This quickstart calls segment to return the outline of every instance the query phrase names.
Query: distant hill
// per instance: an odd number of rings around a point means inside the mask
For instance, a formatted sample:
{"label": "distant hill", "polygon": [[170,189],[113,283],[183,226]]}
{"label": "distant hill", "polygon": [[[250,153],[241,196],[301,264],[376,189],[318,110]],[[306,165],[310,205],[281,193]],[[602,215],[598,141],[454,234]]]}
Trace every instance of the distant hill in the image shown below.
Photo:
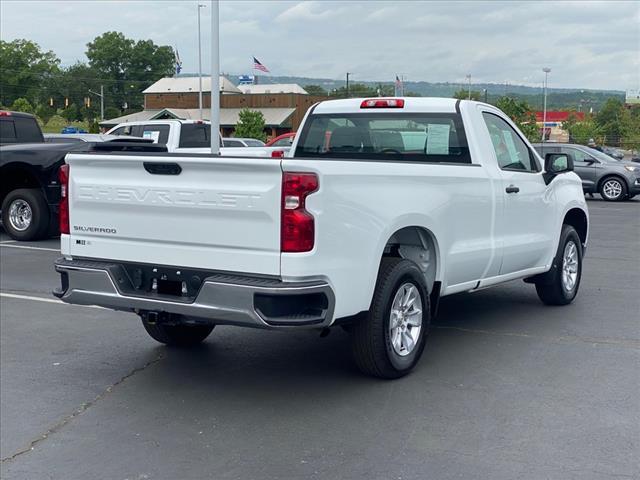
{"label": "distant hill", "polygon": [[[624,101],[625,92],[614,90],[598,90],[574,88],[549,88],[547,101],[548,109],[571,109],[588,111],[592,109],[596,112],[608,98],[614,97]],[[535,109],[541,110],[543,106],[543,96],[541,88],[521,85],[489,83],[471,83],[471,89],[483,93],[487,89],[487,100],[492,103],[498,98],[506,95],[527,101]],[[405,92],[416,94],[420,96],[447,97],[452,97],[456,91],[468,88],[467,84],[445,82],[435,83],[420,81],[404,81]],[[259,83],[296,83],[302,86],[309,85],[318,85],[328,91],[345,86],[344,80],[290,76],[282,76],[260,75],[258,79]],[[393,81],[361,81],[355,78],[354,82],[374,87],[378,85],[393,85]],[[232,82],[237,83],[239,74],[225,74]],[[192,76],[195,74],[183,74],[180,76]]]}

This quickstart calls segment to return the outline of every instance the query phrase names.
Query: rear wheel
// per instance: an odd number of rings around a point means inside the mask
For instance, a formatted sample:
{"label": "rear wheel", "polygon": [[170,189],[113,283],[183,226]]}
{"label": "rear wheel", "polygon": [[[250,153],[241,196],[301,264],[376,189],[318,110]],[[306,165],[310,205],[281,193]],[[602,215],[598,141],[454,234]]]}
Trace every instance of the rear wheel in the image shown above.
{"label": "rear wheel", "polygon": [[38,189],[16,189],[8,193],[2,204],[2,220],[5,230],[10,237],[15,240],[24,241],[36,240],[44,237],[49,229],[50,217],[49,208],[42,192]]}
{"label": "rear wheel", "polygon": [[188,347],[198,344],[205,340],[213,330],[214,325],[202,325],[157,323],[150,321],[148,315],[144,314],[141,317],[144,328],[151,337],[158,342],[173,346]]}
{"label": "rear wheel", "polygon": [[600,193],[603,199],[607,201],[618,201],[622,200],[626,197],[627,193],[627,187],[625,181],[617,177],[609,177],[605,178],[600,187]]}
{"label": "rear wheel", "polygon": [[582,269],[582,249],[580,239],[575,229],[569,225],[563,225],[558,248],[551,270],[546,274],[542,275],[535,285],[538,296],[546,305],[565,305],[571,303],[577,294],[580,284]]}
{"label": "rear wheel", "polygon": [[423,351],[430,323],[430,312],[429,297],[423,274],[416,264],[408,260],[397,258],[384,258],[381,264],[371,308],[358,322],[353,325],[350,332],[355,362],[361,371],[372,376],[389,379],[402,377],[411,371],[417,363]]}

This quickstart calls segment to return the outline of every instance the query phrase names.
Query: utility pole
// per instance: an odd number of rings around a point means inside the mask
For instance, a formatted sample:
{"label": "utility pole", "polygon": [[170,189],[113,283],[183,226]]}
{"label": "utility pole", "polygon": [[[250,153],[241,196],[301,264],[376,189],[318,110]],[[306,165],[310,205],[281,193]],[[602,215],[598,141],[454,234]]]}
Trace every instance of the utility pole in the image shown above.
{"label": "utility pole", "polygon": [[219,137],[220,125],[220,98],[219,73],[220,69],[219,62],[219,0],[212,0],[211,5],[211,30],[212,34],[211,45],[211,116],[210,121],[211,131],[210,135],[211,143],[211,155],[218,155],[220,143]]}
{"label": "utility pole", "polygon": [[466,75],[466,79],[468,80],[468,99],[471,100],[471,75],[470,73]]}
{"label": "utility pole", "polygon": [[548,75],[552,69],[545,67],[541,70],[545,73],[544,86],[544,96],[543,115],[542,138],[542,142],[545,143],[546,124],[547,102],[547,93],[548,79]]}
{"label": "utility pole", "polygon": [[89,93],[93,94],[99,97],[100,97],[101,120],[102,122],[104,119],[104,89],[102,84],[100,87],[100,93],[95,92],[89,89]]}
{"label": "utility pole", "polygon": [[488,103],[488,90],[486,87],[484,90],[483,88],[484,98],[484,103]]}
{"label": "utility pole", "polygon": [[346,74],[346,96],[348,99],[350,95],[349,90],[349,77],[351,74],[352,73],[348,72]]}
{"label": "utility pole", "polygon": [[201,28],[200,9],[206,7],[206,5],[198,4],[198,13],[197,17],[198,23],[198,57],[199,97],[199,119],[202,120],[203,118],[203,102],[202,79],[202,68],[201,45]]}

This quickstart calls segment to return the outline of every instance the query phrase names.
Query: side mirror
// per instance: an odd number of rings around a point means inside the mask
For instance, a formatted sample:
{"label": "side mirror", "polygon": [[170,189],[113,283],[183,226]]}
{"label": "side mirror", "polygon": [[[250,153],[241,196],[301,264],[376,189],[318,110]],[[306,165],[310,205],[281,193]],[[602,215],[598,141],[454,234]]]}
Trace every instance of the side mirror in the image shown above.
{"label": "side mirror", "polygon": [[565,153],[547,153],[545,156],[545,172],[544,176],[546,184],[549,184],[554,177],[562,173],[570,172],[574,170],[574,162],[573,155]]}

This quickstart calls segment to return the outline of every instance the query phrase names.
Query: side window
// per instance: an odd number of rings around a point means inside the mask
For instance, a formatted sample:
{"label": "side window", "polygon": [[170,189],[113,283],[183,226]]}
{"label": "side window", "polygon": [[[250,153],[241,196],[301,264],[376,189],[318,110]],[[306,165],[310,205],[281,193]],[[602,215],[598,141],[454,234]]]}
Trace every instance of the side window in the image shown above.
{"label": "side window", "polygon": [[113,135],[125,135],[129,136],[132,135],[132,131],[131,133],[132,127],[130,126],[122,126],[110,133]]}
{"label": "side window", "polygon": [[144,125],[142,129],[142,138],[148,139],[152,139],[154,143],[159,144],[166,144],[168,140],[169,132],[169,125]]}
{"label": "side window", "polygon": [[235,140],[223,139],[224,147],[241,147],[245,146],[239,141]]}
{"label": "side window", "polygon": [[512,127],[505,121],[496,115],[487,112],[483,112],[483,116],[494,148],[500,169],[533,172],[539,171],[533,156],[524,142]]}
{"label": "side window", "polygon": [[39,127],[36,120],[33,118],[25,118],[17,117],[15,120],[15,126],[18,133],[19,138],[21,142],[42,142],[43,138]]}
{"label": "side window", "polygon": [[16,133],[15,126],[13,121],[8,119],[0,120],[0,142],[12,143],[16,141],[17,139]]}
{"label": "side window", "polygon": [[592,160],[592,157],[588,154],[579,149],[563,147],[562,149],[562,153],[568,153],[573,155],[576,162],[583,162],[583,163],[589,160]]}

